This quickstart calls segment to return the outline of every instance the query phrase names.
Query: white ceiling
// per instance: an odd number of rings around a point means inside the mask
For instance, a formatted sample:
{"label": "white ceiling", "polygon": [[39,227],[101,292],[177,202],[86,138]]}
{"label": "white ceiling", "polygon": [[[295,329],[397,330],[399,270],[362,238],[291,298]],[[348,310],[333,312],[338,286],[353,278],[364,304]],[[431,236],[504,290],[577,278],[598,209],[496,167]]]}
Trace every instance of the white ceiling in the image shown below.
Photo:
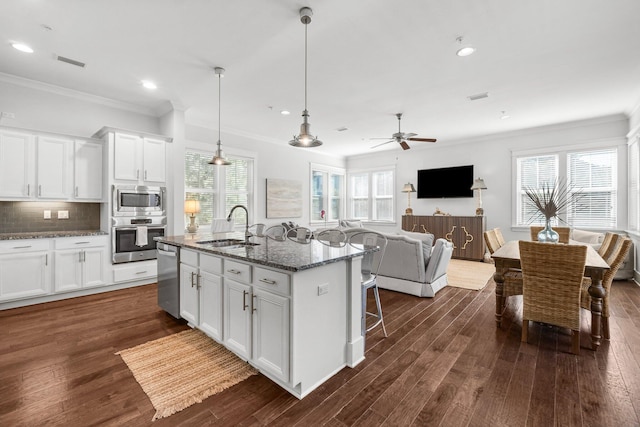
{"label": "white ceiling", "polygon": [[[545,0],[529,1],[489,0],[299,0],[0,0],[0,72],[129,103],[159,115],[173,106],[186,109],[187,122],[217,130],[218,92],[213,66],[227,69],[222,84],[222,131],[285,145],[299,129],[304,101],[304,26],[298,18],[301,6],[313,7],[314,17],[308,28],[308,107],[313,131],[325,144],[313,150],[338,156],[372,152],[369,138],[389,136],[397,130],[396,112],[404,112],[402,130],[437,139],[439,145],[474,136],[627,112],[640,101],[640,0]],[[464,58],[456,57],[458,35],[478,49],[474,55]],[[10,47],[14,40],[30,44],[36,51],[29,56]],[[88,64],[82,69],[54,60],[56,54]],[[151,93],[140,86],[140,79],[154,80],[160,88]],[[466,97],[488,91],[487,99],[469,101]],[[395,142],[376,149],[402,150]],[[512,117],[504,121],[499,117],[504,110]],[[290,116],[279,115],[282,108],[292,111]]]}

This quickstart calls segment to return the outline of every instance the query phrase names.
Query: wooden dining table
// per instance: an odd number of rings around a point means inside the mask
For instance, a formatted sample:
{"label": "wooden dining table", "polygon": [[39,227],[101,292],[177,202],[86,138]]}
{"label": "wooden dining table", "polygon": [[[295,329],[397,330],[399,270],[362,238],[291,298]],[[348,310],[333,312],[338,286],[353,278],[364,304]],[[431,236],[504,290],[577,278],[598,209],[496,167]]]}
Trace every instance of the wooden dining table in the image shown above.
{"label": "wooden dining table", "polygon": [[[587,255],[584,275],[591,278],[591,284],[588,290],[591,300],[591,341],[593,350],[597,350],[601,342],[601,330],[602,300],[605,294],[605,290],[602,285],[602,281],[604,274],[610,267],[594,248],[586,244],[587,248]],[[496,285],[496,321],[497,327],[500,327],[502,318],[504,303],[504,297],[503,293],[504,285],[504,274],[510,269],[520,269],[521,267],[518,241],[509,241],[493,253],[492,257],[495,262],[495,270],[494,278]],[[571,240],[569,244],[583,244]]]}

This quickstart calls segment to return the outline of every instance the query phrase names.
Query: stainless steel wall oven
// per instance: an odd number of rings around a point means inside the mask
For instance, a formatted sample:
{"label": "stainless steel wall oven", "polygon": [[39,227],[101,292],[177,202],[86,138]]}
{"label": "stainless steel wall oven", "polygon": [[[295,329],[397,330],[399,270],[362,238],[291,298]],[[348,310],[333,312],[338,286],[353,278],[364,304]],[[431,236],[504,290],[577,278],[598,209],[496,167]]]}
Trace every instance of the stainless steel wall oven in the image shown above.
{"label": "stainless steel wall oven", "polygon": [[166,217],[152,216],[154,217],[113,217],[112,236],[112,262],[115,264],[128,262],[148,260],[157,258],[156,242],[153,238],[165,236],[166,230]]}

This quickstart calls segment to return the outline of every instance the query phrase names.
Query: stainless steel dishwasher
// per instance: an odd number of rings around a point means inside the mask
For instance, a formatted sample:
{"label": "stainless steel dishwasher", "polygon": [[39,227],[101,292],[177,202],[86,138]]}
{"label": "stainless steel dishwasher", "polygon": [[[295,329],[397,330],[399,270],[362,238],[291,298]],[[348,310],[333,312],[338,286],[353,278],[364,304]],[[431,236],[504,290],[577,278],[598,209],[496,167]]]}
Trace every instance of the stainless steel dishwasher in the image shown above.
{"label": "stainless steel dishwasher", "polygon": [[158,305],[175,318],[180,318],[180,296],[179,273],[180,259],[178,247],[157,242],[158,289]]}

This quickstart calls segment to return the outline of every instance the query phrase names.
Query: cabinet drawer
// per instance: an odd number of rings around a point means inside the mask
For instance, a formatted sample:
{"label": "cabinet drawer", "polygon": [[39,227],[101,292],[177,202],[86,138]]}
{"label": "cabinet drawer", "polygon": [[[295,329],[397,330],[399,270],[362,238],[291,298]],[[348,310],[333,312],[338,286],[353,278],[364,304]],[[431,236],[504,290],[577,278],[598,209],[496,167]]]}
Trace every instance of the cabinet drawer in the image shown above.
{"label": "cabinet drawer", "polygon": [[242,283],[251,284],[251,266],[246,264],[228,260],[224,260],[224,276],[231,278]]}
{"label": "cabinet drawer", "polygon": [[255,267],[254,276],[254,286],[286,296],[290,296],[290,276],[285,273],[257,267]]}
{"label": "cabinet drawer", "polygon": [[50,239],[19,239],[15,240],[8,240],[0,242],[0,253],[18,253],[25,252],[44,251],[48,251],[50,247]]}
{"label": "cabinet drawer", "polygon": [[78,237],[73,237],[55,238],[54,243],[55,249],[74,249],[86,247],[97,246],[107,246],[108,242],[108,236],[80,236]]}
{"label": "cabinet drawer", "polygon": [[218,257],[201,253],[200,254],[200,262],[199,266],[202,271],[211,273],[216,274],[222,274],[222,259]]}
{"label": "cabinet drawer", "polygon": [[156,278],[157,274],[157,263],[154,259],[153,261],[146,261],[131,263],[130,265],[122,266],[114,266],[113,274],[114,282],[122,282],[138,280],[149,278]]}
{"label": "cabinet drawer", "polygon": [[187,264],[191,266],[196,267],[198,266],[198,252],[184,249],[180,249],[180,262]]}

